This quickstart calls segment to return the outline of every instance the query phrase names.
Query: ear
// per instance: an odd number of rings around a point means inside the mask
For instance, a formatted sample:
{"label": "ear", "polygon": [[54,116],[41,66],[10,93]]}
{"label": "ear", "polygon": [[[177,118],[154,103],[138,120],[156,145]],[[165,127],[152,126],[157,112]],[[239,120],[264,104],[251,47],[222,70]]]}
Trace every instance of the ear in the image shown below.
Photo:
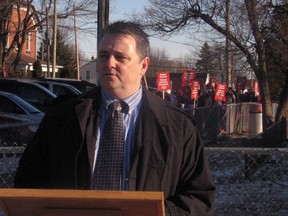
{"label": "ear", "polygon": [[145,57],[142,61],[141,66],[141,70],[140,75],[143,76],[146,72],[149,66],[150,62],[150,58],[149,57]]}

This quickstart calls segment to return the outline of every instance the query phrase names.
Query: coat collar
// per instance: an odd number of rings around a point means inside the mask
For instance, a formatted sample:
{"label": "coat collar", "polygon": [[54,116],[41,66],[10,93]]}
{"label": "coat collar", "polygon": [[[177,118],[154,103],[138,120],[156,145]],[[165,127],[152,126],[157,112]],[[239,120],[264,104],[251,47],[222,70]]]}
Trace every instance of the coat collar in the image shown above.
{"label": "coat collar", "polygon": [[[101,98],[101,87],[99,86],[97,87],[86,94],[80,97],[80,101],[75,107],[79,122],[80,122],[80,127],[83,135],[84,135],[87,124],[88,117],[92,114],[94,117],[99,115],[100,110]],[[143,97],[142,95],[143,105],[142,110],[144,111],[143,115],[152,115],[157,119],[161,126],[162,125],[167,125],[168,122],[167,115],[165,112],[164,105],[165,107],[164,101],[158,99],[160,97],[143,88]]]}
{"label": "coat collar", "polygon": [[100,106],[101,94],[101,89],[100,87],[96,87],[96,88],[90,91],[86,94],[80,97],[80,99],[79,103],[75,106],[75,110],[77,114],[82,134],[83,135],[84,135],[87,124],[88,119],[92,116],[94,117],[99,115]]}
{"label": "coat collar", "polygon": [[168,121],[167,118],[167,114],[165,111],[164,107],[165,105],[163,100],[159,100],[159,96],[158,96],[154,94],[148,90],[145,90],[143,87],[143,109],[147,111],[148,112],[152,112],[154,115],[158,120],[161,125],[167,125]]}

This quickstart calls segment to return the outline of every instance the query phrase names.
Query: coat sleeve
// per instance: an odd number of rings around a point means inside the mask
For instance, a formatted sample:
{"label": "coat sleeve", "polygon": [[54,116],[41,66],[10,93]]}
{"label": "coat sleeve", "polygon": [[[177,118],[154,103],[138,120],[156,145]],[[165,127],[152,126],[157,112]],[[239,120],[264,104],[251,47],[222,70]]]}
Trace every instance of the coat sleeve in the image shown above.
{"label": "coat sleeve", "polygon": [[[80,125],[73,109],[69,108],[65,109],[52,110],[47,112],[32,140],[28,145],[22,155],[19,164],[14,180],[14,186],[20,188],[63,188],[75,189],[79,182],[79,180],[85,179],[85,185],[90,179],[90,168],[88,158],[87,149],[83,147],[84,140],[80,129]],[[84,176],[78,176],[80,172]],[[80,155],[82,160],[80,160]]]}
{"label": "coat sleeve", "polygon": [[26,148],[21,157],[19,163],[14,179],[14,188],[43,188],[47,185],[47,181],[49,181],[49,174],[48,167],[45,161],[45,157],[43,157],[43,152],[45,152],[43,148],[42,141],[43,137],[43,133],[45,129],[46,118],[44,118],[33,138]]}
{"label": "coat sleeve", "polygon": [[165,201],[166,215],[171,215],[175,216],[180,215],[193,215],[197,216],[212,215],[212,211],[214,207],[215,189],[213,181],[211,176],[207,158],[206,157],[200,136],[196,126],[189,124],[183,127],[183,143],[182,147],[176,147],[182,149],[181,153],[182,155],[173,154],[174,158],[181,158],[181,162],[176,160],[180,165],[176,167],[180,170],[177,172],[175,169],[174,174],[179,173],[179,181],[178,179],[175,192],[170,196],[166,197]]}

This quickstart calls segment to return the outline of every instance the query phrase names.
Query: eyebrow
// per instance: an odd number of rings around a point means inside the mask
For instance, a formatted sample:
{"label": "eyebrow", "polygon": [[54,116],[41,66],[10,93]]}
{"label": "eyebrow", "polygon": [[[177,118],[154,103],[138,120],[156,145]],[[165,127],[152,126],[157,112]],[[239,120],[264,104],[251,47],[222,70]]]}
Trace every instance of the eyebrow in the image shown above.
{"label": "eyebrow", "polygon": [[[114,50],[112,53],[114,54],[112,55],[122,55],[126,56],[127,55],[123,52],[119,51],[115,50],[117,51]],[[99,54],[110,54],[109,50],[99,50]]]}

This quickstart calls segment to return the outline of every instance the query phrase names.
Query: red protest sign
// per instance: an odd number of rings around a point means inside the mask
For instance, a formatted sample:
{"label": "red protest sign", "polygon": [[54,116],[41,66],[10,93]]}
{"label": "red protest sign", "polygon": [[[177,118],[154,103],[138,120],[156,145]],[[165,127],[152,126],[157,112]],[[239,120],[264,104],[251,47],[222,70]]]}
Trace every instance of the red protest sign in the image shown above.
{"label": "red protest sign", "polygon": [[196,74],[197,73],[193,70],[182,70],[182,81],[181,85],[182,87],[185,86],[191,86],[191,83],[193,79],[194,81]]}
{"label": "red protest sign", "polygon": [[225,84],[218,84],[216,88],[215,97],[214,96],[215,101],[224,101],[225,103],[226,99],[227,85]]}
{"label": "red protest sign", "polygon": [[199,81],[192,81],[191,86],[191,99],[197,99],[198,97],[198,93],[200,89],[200,85]]}
{"label": "red protest sign", "polygon": [[168,72],[157,72],[157,88],[159,91],[166,90],[170,90],[171,86],[170,88],[170,73]]}
{"label": "red protest sign", "polygon": [[259,86],[258,81],[254,81],[254,92],[257,94],[259,94]]}

